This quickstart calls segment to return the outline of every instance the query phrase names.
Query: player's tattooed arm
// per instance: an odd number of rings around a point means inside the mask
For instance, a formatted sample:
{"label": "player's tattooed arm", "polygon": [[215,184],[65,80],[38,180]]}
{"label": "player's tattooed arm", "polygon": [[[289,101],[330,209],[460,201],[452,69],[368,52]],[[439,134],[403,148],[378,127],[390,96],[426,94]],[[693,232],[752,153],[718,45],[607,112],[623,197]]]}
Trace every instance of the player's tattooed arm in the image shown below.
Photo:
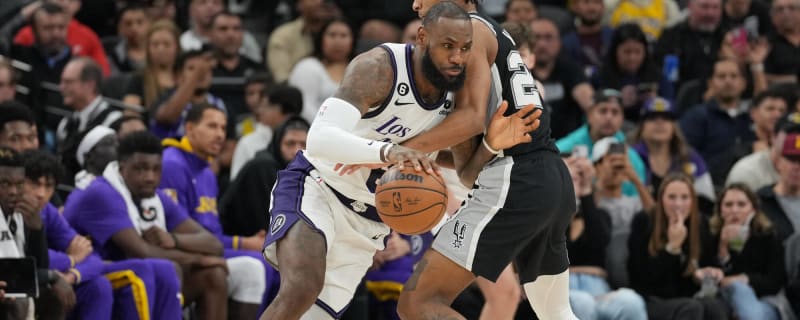
{"label": "player's tattooed arm", "polygon": [[341,85],[334,95],[334,97],[344,100],[357,107],[362,115],[366,113],[370,107],[381,103],[390,96],[394,80],[394,72],[391,66],[392,62],[388,52],[382,48],[375,48],[357,57],[348,65]]}

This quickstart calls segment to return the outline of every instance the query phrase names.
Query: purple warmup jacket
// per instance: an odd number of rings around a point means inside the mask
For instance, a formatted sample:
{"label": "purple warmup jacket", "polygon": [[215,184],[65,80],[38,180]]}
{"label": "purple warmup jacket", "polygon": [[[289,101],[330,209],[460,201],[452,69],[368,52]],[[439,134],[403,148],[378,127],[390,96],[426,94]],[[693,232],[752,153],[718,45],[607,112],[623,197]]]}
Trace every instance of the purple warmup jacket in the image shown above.
{"label": "purple warmup jacket", "polygon": [[192,152],[192,148],[187,139],[183,138],[182,140],[166,139],[163,144],[168,147],[163,151],[162,170],[162,175],[160,187],[183,207],[192,219],[196,221],[220,240],[226,249],[239,249],[239,236],[230,236],[223,234],[222,228],[217,209],[218,189],[216,176],[211,169],[207,160],[202,159]]}
{"label": "purple warmup jacket", "polygon": [[[110,241],[113,235],[120,231],[128,228],[136,229],[129,217],[127,207],[122,195],[117,192],[104,177],[97,177],[84,191],[69,197],[65,206],[63,215],[70,224],[81,234],[89,236],[94,246],[95,251],[104,259],[116,261],[128,258],[119,248]],[[189,217],[169,196],[159,190],[157,194],[161,200],[164,210],[167,231],[171,231]]]}

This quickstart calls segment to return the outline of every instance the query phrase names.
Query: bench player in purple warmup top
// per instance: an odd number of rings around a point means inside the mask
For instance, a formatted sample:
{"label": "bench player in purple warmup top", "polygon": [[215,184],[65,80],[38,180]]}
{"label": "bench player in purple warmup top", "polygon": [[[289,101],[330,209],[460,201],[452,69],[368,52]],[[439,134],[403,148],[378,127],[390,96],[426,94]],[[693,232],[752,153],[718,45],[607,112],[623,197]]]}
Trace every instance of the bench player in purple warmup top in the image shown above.
{"label": "bench player in purple warmup top", "polygon": [[155,259],[135,259],[106,263],[94,252],[90,241],[76,232],[59,213],[57,208],[48,202],[55,190],[55,182],[63,170],[55,157],[43,151],[33,150],[21,154],[26,171],[25,191],[36,199],[37,205],[42,206],[41,215],[47,238],[49,250],[50,268],[62,273],[66,281],[74,286],[77,303],[70,314],[70,319],[140,319],[181,316],[180,294],[180,284],[173,264],[167,260]]}

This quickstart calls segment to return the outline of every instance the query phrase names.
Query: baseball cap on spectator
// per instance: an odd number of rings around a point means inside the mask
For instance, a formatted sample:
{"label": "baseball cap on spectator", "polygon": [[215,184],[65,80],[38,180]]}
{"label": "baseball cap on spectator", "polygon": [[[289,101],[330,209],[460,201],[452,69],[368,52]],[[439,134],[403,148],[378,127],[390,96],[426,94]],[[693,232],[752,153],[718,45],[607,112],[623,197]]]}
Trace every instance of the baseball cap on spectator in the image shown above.
{"label": "baseball cap on spectator", "polygon": [[775,133],[781,132],[792,133],[800,133],[800,113],[794,112],[789,114],[779,119],[774,128]]}
{"label": "baseball cap on spectator", "polygon": [[605,156],[607,155],[610,149],[611,145],[621,142],[615,137],[611,136],[610,137],[606,137],[599,140],[595,142],[592,148],[591,157],[592,162],[595,163],[601,160]]}
{"label": "baseball cap on spectator", "polygon": [[645,120],[652,117],[661,116],[674,120],[676,116],[675,110],[669,101],[663,98],[659,97],[655,97],[647,100],[643,105],[640,113],[641,117]]}
{"label": "baseball cap on spectator", "polygon": [[783,156],[793,161],[800,161],[800,133],[791,133],[786,135],[783,145],[782,152],[782,156]]}
{"label": "baseball cap on spectator", "polygon": [[115,135],[115,131],[107,127],[103,126],[97,126],[90,130],[87,134],[81,141],[78,147],[76,155],[79,164],[82,166],[84,165],[85,157],[86,154],[91,151],[94,146],[102,139],[107,136],[111,135]]}
{"label": "baseball cap on spectator", "polygon": [[[593,102],[592,106],[596,106],[601,103],[613,101],[619,102],[621,99],[621,95],[620,91],[613,89],[608,88],[604,89],[599,89],[595,91],[593,98]],[[621,108],[621,103],[620,106]]]}

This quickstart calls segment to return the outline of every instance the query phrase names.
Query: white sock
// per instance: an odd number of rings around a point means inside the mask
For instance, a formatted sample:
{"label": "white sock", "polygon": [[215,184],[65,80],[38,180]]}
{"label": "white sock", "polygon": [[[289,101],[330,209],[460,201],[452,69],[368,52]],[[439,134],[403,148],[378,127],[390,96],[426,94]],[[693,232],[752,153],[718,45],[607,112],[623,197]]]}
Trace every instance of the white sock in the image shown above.
{"label": "white sock", "polygon": [[538,277],[535,281],[523,284],[524,289],[530,304],[540,320],[558,320],[565,319],[572,320],[577,318],[572,312],[569,301],[569,271],[567,270],[560,274],[554,275],[543,275]]}

